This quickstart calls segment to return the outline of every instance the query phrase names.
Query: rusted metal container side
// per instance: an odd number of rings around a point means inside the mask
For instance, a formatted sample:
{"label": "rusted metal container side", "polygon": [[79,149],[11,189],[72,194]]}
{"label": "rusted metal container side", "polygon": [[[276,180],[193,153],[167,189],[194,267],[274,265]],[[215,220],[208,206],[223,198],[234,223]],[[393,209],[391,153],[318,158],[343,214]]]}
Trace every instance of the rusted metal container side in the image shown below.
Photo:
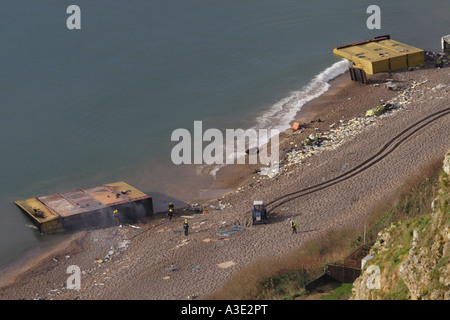
{"label": "rusted metal container side", "polygon": [[40,232],[45,233],[52,233],[65,231],[60,220],[60,216],[55,212],[47,207],[41,202],[36,198],[31,198],[24,200],[14,202],[18,206],[26,213],[34,225],[38,228]]}
{"label": "rusted metal container side", "polygon": [[54,194],[15,202],[29,217],[42,233],[49,233],[82,228],[110,226],[119,223],[134,222],[153,214],[153,205],[151,197],[124,182],[118,182],[97,187]]}

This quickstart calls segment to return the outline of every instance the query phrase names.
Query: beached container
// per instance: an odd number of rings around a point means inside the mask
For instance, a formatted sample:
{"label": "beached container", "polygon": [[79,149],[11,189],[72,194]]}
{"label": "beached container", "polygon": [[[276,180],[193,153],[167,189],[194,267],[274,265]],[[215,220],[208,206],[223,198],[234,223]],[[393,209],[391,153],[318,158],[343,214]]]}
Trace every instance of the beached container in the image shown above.
{"label": "beached container", "polygon": [[450,53],[450,35],[446,35],[446,36],[441,37],[441,42],[442,52],[446,53]]}
{"label": "beached container", "polygon": [[97,187],[54,194],[17,201],[14,203],[20,207],[37,227],[41,233],[45,234],[65,231],[112,226],[121,223],[131,223],[139,221],[153,214],[153,205],[151,197],[124,182],[117,182],[115,183],[107,184]]}
{"label": "beached container", "polygon": [[403,69],[410,67],[421,66],[425,65],[425,54],[424,50],[416,48],[406,44],[390,39],[390,36],[383,36],[374,39],[351,44],[337,47],[333,49],[334,54],[352,61],[355,67],[363,69],[367,74],[372,74]]}

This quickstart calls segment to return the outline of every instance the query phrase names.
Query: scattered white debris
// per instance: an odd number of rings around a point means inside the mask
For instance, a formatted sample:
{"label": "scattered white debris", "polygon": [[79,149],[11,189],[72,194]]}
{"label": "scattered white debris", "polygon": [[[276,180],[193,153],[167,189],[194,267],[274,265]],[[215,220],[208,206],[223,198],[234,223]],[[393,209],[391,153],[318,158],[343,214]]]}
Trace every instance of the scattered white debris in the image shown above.
{"label": "scattered white debris", "polygon": [[218,267],[223,269],[228,268],[229,268],[235,265],[235,262],[233,261],[229,261],[225,262],[217,264]]}

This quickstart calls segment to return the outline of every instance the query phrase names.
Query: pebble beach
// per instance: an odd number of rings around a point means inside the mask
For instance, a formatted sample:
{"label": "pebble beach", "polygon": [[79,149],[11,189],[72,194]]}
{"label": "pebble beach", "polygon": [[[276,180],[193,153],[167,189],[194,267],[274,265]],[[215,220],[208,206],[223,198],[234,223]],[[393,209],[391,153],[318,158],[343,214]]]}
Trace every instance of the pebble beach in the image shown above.
{"label": "pebble beach", "polygon": [[[449,67],[436,68],[429,62],[425,67],[373,75],[367,85],[351,81],[348,72],[332,80],[330,89],[319,97],[305,104],[294,120],[300,124],[298,131],[290,129],[280,134],[280,172],[267,176],[259,174],[260,167],[253,165],[230,165],[218,171],[211,190],[232,190],[211,199],[192,199],[187,208],[178,208],[171,222],[165,213],[158,213],[143,223],[80,232],[68,235],[66,240],[45,250],[31,259],[4,271],[1,276],[0,299],[115,300],[171,300],[204,299],[223,286],[232,274],[259,259],[289,254],[310,239],[320,238],[330,230],[350,227],[362,228],[372,209],[396,191],[410,177],[434,161],[441,158],[450,147],[450,117],[448,113],[420,127],[414,127],[402,137],[401,132],[425,117],[450,108],[450,71]],[[284,201],[271,210],[268,224],[255,226],[251,222],[250,209],[254,200],[262,200],[269,203],[287,194],[333,180],[362,164],[396,136],[402,138],[393,150],[357,174],[319,190]],[[81,271],[81,288],[77,290],[67,288],[67,267],[77,265]],[[367,111],[379,106],[388,104],[390,109],[378,116],[368,116]],[[298,234],[291,234],[289,219],[295,219],[299,225]],[[186,218],[190,222],[189,236],[184,236],[182,224]],[[306,139],[316,137],[320,143],[308,145]],[[396,84],[396,90],[391,90],[386,85],[387,81]]]}

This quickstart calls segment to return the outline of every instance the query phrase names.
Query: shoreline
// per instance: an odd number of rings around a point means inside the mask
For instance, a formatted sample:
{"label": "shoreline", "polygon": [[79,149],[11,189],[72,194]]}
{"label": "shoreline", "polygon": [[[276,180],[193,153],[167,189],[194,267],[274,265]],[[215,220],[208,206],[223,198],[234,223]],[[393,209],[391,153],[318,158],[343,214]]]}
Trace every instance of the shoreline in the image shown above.
{"label": "shoreline", "polygon": [[[366,111],[373,107],[373,99],[365,99],[361,97],[362,103],[347,109],[343,106],[334,104],[335,101],[341,101],[346,98],[351,98],[352,92],[354,96],[358,96],[360,90],[365,90],[369,89],[369,95],[379,95],[381,100],[387,101],[395,96],[395,92],[384,90],[378,87],[372,88],[374,84],[382,83],[387,74],[382,73],[371,75],[372,86],[350,81],[348,70],[329,81],[330,86],[328,90],[318,97],[304,104],[293,119],[289,123],[291,127],[279,133],[280,149],[284,149],[289,148],[288,144],[293,134],[298,134],[300,139],[295,139],[301,141],[312,133],[326,131],[330,125],[337,123],[341,120],[345,121],[360,116],[364,116]],[[249,180],[254,175],[251,171],[260,169],[261,164],[251,165],[247,164],[243,165],[232,164],[220,168],[217,172],[214,180],[207,190],[209,192],[216,195],[209,197],[200,197],[188,203],[203,202],[219,198],[234,192]],[[292,125],[295,121],[301,124],[300,128],[296,131],[292,131]],[[379,101],[380,105],[384,101]]]}
{"label": "shoreline", "polygon": [[[418,73],[406,71],[377,74],[370,77],[373,82],[367,86],[349,80],[348,71],[330,81],[330,88],[320,96],[306,103],[297,114],[295,119],[301,123],[306,123],[302,129],[294,132],[290,129],[280,133],[280,155],[281,165],[287,169],[283,174],[273,179],[268,179],[253,173],[253,169],[259,169],[259,165],[229,165],[222,168],[216,173],[216,178],[207,191],[218,193],[214,197],[191,201],[209,206],[211,204],[231,203],[230,207],[223,210],[210,210],[206,216],[197,215],[193,220],[204,219],[195,226],[199,232],[186,242],[179,243],[165,225],[165,216],[157,216],[146,223],[138,226],[151,232],[142,233],[125,226],[121,228],[117,238],[111,239],[111,234],[115,234],[116,229],[112,228],[78,233],[63,246],[52,251],[38,260],[9,286],[0,287],[0,299],[41,298],[51,289],[39,287],[41,281],[48,278],[52,272],[59,275],[59,280],[53,282],[53,289],[58,282],[58,294],[49,294],[44,298],[59,299],[85,298],[90,299],[115,299],[119,295],[113,291],[121,282],[111,274],[115,267],[104,264],[97,265],[93,259],[113,246],[119,248],[121,242],[130,239],[131,246],[115,250],[117,266],[116,274],[123,276],[127,269],[120,269],[125,263],[132,274],[137,275],[140,269],[131,262],[140,260],[146,251],[144,243],[157,240],[165,234],[164,253],[154,253],[150,265],[155,271],[149,278],[160,285],[159,292],[164,300],[173,293],[164,286],[171,278],[178,279],[182,273],[165,275],[170,278],[159,282],[169,262],[181,264],[184,255],[189,255],[178,250],[179,246],[188,247],[203,248],[205,242],[199,237],[214,236],[204,226],[214,231],[225,219],[228,224],[237,222],[250,230],[240,235],[234,235],[227,241],[222,240],[214,243],[228,258],[233,256],[232,251],[224,251],[228,243],[240,244],[239,240],[257,233],[261,229],[252,229],[241,213],[251,206],[247,195],[273,196],[287,191],[292,183],[290,176],[304,177],[306,183],[314,183],[313,177],[303,176],[308,166],[321,168],[315,157],[306,158],[301,166],[288,166],[290,153],[301,151],[300,144],[311,133],[325,134],[333,125],[337,127],[340,123],[348,124],[351,119],[364,116],[367,110],[396,97],[403,91],[389,91],[381,85],[391,76],[401,87],[407,88],[419,78],[419,74],[433,74],[440,71],[428,68],[419,69]],[[81,293],[76,293],[61,288],[67,276],[64,268],[55,270],[76,260],[77,254],[84,265],[87,281],[91,281],[92,285]],[[107,290],[98,280],[102,272],[107,273],[109,278],[118,280],[103,296],[102,289]],[[210,284],[205,280],[206,291],[214,291],[220,284],[220,280],[211,279],[215,284]],[[320,234],[312,232],[304,234],[302,239],[297,240],[293,245],[299,245],[307,239]],[[221,282],[225,281],[232,273],[229,269],[220,272]],[[134,298],[131,286],[129,291],[124,289],[122,298]],[[208,264],[209,259],[195,255],[196,263]],[[447,85],[448,69],[443,69],[438,78],[443,77]],[[25,289],[34,288],[32,292],[14,292],[23,285]],[[344,221],[323,217],[338,225],[343,225]],[[203,250],[217,260],[215,252],[209,248]],[[253,256],[247,259],[251,262],[258,258],[258,254],[252,251]],[[236,259],[239,265],[246,265],[242,257]],[[350,166],[359,159],[352,158],[347,161]],[[186,297],[186,289],[175,298]],[[150,295],[141,298],[146,299],[159,299]],[[338,157],[329,152],[323,157]],[[212,270],[201,278],[213,276]],[[52,261],[51,256],[58,256],[58,262]],[[372,152],[377,146],[367,148],[367,152]],[[264,184],[280,184],[276,188]],[[136,291],[147,292],[142,287]],[[285,239],[281,232],[278,239]],[[64,256],[70,256],[65,264]],[[142,243],[134,241],[140,237]],[[335,153],[345,153],[343,149]],[[124,288],[129,286],[126,281]]]}

